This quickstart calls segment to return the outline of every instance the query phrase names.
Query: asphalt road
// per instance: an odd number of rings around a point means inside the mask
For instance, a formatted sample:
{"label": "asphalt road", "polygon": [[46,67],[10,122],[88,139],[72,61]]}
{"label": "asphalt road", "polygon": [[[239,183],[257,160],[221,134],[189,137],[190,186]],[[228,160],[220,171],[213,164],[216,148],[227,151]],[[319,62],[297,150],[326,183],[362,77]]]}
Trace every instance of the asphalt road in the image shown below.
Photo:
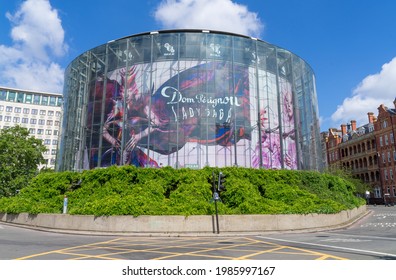
{"label": "asphalt road", "polygon": [[291,247],[317,251],[342,258],[354,260],[396,260],[396,207],[374,206],[369,206],[369,214],[349,227],[344,229],[317,232],[313,233],[296,234],[266,235],[260,236],[261,240],[271,241],[279,245],[291,246]]}
{"label": "asphalt road", "polygon": [[229,236],[217,235],[206,237],[152,237],[120,236],[95,236],[55,233],[22,228],[0,223],[0,260],[69,260],[73,259],[90,260],[253,260],[396,260],[396,207],[375,206],[369,206],[370,213],[360,220],[347,228],[341,229],[307,233],[279,233],[250,236]]}

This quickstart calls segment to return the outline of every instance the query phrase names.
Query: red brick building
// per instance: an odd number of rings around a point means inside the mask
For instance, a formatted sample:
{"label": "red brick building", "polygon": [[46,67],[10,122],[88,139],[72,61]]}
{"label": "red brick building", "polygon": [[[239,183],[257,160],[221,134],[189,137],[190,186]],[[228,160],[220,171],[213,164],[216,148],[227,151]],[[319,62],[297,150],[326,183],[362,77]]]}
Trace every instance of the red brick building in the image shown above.
{"label": "red brick building", "polygon": [[378,108],[378,115],[376,118],[372,112],[368,112],[368,123],[359,127],[356,126],[356,121],[352,120],[349,124],[342,124],[340,129],[330,128],[326,141],[326,145],[328,166],[331,169],[342,169],[349,170],[355,178],[359,178],[371,186],[370,195],[370,202],[378,204],[394,204],[396,201],[396,145],[395,141],[396,119],[396,98],[394,101],[394,108],[389,108],[381,104]]}
{"label": "red brick building", "polygon": [[382,104],[378,108],[378,115],[377,120],[374,124],[375,128],[375,135],[377,150],[379,161],[380,176],[382,185],[382,196],[385,203],[394,203],[396,200],[396,147],[395,143],[396,113],[396,98],[394,102],[395,108],[388,108]]}

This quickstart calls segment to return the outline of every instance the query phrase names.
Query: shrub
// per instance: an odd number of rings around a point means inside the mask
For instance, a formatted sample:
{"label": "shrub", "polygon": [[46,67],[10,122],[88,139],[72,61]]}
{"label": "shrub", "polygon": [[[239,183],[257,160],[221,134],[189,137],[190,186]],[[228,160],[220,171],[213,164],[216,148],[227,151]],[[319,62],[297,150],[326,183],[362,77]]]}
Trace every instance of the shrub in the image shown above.
{"label": "shrub", "polygon": [[334,213],[359,206],[365,203],[363,199],[356,197],[356,186],[352,180],[326,173],[322,174],[310,171],[270,170],[231,167],[223,168],[206,168],[199,170],[165,168],[157,169],[149,168],[141,169],[131,166],[113,167],[80,172],[45,172],[41,173],[31,180],[28,186],[22,189],[20,193],[14,197],[0,199],[0,212],[7,213],[20,213],[25,212],[33,214],[44,213],[62,213],[64,195],[69,199],[68,209],[70,214],[93,215],[98,216],[121,215],[213,215],[215,211],[212,196],[212,185],[213,173],[217,175],[220,170],[226,175],[226,190],[220,194],[221,202],[217,203],[219,214],[283,214],[296,213],[300,214],[317,213]]}

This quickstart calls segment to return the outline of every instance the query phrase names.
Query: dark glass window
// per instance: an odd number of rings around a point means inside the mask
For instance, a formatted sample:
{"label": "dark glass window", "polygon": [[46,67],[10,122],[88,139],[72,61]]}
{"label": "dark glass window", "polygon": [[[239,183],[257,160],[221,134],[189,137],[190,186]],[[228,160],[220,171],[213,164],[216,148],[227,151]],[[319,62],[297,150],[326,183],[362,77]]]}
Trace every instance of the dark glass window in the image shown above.
{"label": "dark glass window", "polygon": [[6,98],[7,92],[4,90],[0,90],[0,100],[6,100]]}
{"label": "dark glass window", "polygon": [[18,93],[17,96],[17,102],[21,102],[21,104],[24,100],[24,95],[26,94],[22,93]]}

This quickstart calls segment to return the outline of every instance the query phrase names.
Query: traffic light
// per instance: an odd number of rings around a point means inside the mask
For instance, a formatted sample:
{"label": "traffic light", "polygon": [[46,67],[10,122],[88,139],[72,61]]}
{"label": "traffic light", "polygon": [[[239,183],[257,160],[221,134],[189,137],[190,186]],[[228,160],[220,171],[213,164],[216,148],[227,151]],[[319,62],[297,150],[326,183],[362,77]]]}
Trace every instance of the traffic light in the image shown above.
{"label": "traffic light", "polygon": [[218,183],[218,190],[219,192],[224,191],[226,191],[226,187],[224,185],[225,181],[225,177],[227,177],[221,172],[219,172]]}

